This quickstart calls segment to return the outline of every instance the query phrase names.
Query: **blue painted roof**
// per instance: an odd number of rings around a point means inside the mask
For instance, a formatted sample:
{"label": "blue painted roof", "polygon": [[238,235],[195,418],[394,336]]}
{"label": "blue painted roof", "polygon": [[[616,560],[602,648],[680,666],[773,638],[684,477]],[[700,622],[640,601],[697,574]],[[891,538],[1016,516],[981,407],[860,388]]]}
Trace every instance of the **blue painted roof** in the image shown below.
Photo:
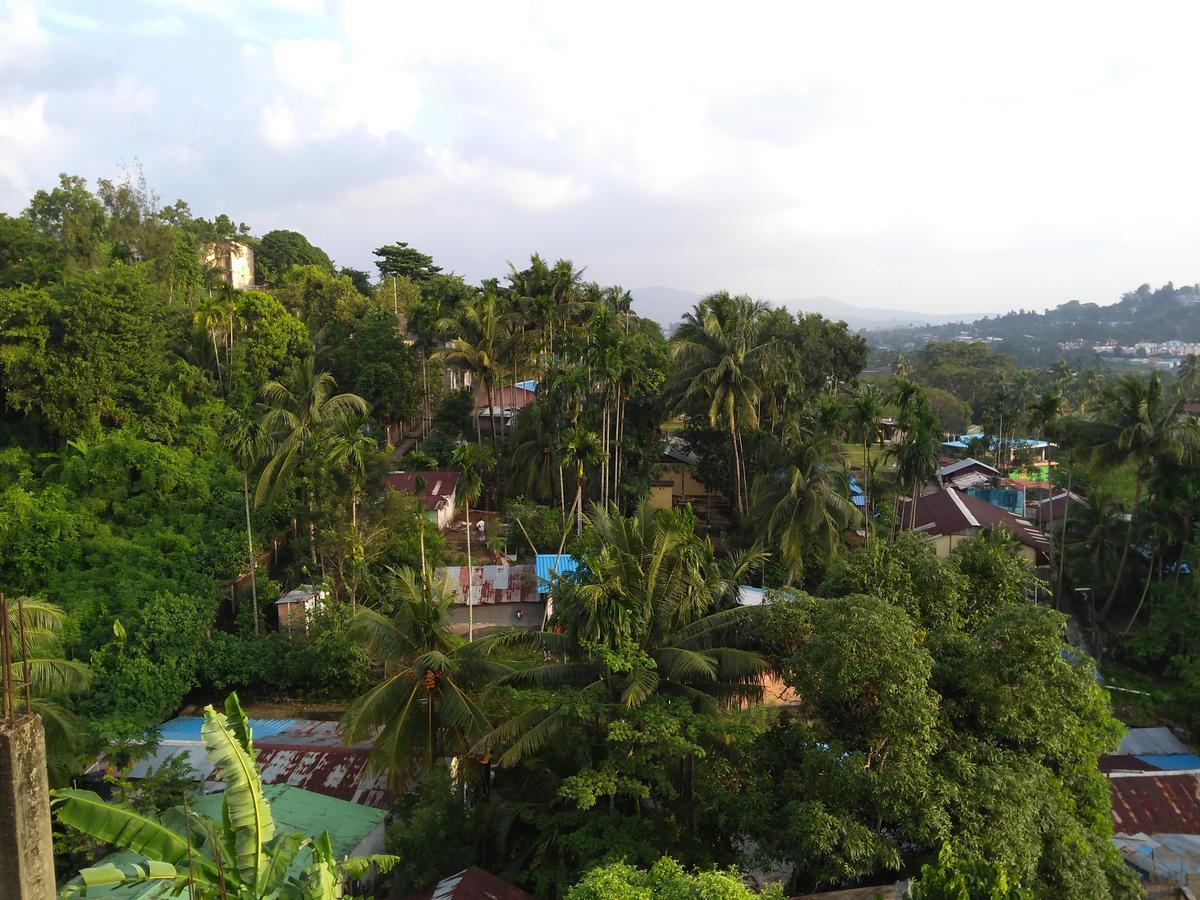
{"label": "blue painted roof", "polygon": [[574,572],[578,569],[578,561],[569,554],[537,554],[535,562],[539,593],[548,593],[556,572],[559,577]]}
{"label": "blue painted roof", "polygon": [[515,383],[515,387],[530,391],[536,391],[539,383],[539,380],[527,380]]}
{"label": "blue painted roof", "polygon": [[852,494],[860,495],[863,494],[863,490],[856,478],[853,476],[849,476],[849,484]]}
{"label": "blue painted roof", "polygon": [[1200,756],[1193,754],[1171,754],[1167,755],[1138,755],[1136,758],[1151,765],[1160,770],[1167,771],[1176,771],[1200,769]]}
{"label": "blue painted roof", "polygon": [[860,507],[865,508],[866,503],[864,495],[859,494],[854,494],[851,498],[852,502],[856,507]]}
{"label": "blue painted roof", "polygon": [[[159,727],[160,739],[166,741],[201,741],[201,729],[204,719],[200,717],[184,717],[180,716],[168,721]],[[255,718],[248,721],[255,739],[275,735],[295,728],[300,723],[296,719],[262,719]]]}

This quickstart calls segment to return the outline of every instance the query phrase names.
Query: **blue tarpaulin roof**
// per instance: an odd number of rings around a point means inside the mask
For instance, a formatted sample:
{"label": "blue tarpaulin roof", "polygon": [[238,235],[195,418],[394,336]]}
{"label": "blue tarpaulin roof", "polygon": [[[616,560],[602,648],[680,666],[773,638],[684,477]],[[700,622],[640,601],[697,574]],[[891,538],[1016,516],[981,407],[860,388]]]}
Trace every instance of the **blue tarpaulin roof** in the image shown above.
{"label": "blue tarpaulin roof", "polygon": [[[200,741],[201,728],[204,719],[199,717],[180,716],[166,722],[159,728],[160,739],[166,741]],[[299,723],[296,719],[263,719],[256,718],[248,720],[255,739],[271,736],[296,728]]]}
{"label": "blue tarpaulin roof", "polygon": [[539,593],[548,593],[556,575],[562,576],[575,572],[578,568],[578,561],[569,554],[537,554],[535,562]]}
{"label": "blue tarpaulin roof", "polygon": [[1200,756],[1193,754],[1171,754],[1167,755],[1137,755],[1138,759],[1162,771],[1180,771],[1200,769]]}

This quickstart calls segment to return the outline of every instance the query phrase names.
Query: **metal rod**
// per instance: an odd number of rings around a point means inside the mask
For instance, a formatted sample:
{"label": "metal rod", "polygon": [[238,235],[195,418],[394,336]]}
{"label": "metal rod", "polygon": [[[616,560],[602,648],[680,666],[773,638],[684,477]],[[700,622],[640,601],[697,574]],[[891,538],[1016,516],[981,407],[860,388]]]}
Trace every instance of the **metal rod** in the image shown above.
{"label": "metal rod", "polygon": [[31,670],[30,657],[23,610],[23,597],[17,597],[19,637],[21,642],[22,660],[25,700],[25,715],[32,715],[31,688]]}
{"label": "metal rod", "polygon": [[8,606],[4,595],[0,592],[0,666],[3,670],[3,715],[9,722],[13,722],[14,714],[13,690],[11,675],[11,654],[9,628]]}

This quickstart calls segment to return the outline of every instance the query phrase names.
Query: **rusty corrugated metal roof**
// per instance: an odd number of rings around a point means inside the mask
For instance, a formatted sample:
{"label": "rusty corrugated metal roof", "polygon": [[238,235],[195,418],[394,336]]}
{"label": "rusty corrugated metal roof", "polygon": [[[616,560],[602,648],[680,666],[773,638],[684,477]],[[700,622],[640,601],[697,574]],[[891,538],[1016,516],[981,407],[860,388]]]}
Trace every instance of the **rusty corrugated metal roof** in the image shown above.
{"label": "rusty corrugated metal roof", "polygon": [[1114,773],[1110,778],[1112,797],[1112,819],[1115,832],[1127,834],[1189,834],[1200,835],[1200,780],[1196,773],[1160,774]]}
{"label": "rusty corrugated metal roof", "polygon": [[[285,784],[319,794],[379,809],[388,809],[393,805],[384,776],[365,774],[368,752],[362,748],[298,746],[294,747],[266,746],[260,745],[255,748],[262,781],[265,785]],[[217,773],[212,770],[204,780],[219,781]]]}

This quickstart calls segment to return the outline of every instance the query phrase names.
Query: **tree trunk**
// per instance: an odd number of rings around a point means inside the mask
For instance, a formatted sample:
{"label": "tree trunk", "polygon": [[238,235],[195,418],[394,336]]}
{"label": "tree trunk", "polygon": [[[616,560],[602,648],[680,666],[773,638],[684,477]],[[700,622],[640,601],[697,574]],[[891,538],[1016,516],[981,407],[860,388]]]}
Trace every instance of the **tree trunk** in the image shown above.
{"label": "tree trunk", "polygon": [[254,624],[254,631],[257,636],[259,632],[259,619],[256,586],[256,563],[254,553],[248,485],[248,474],[243,471],[243,487],[247,538],[248,544],[248,555],[250,570],[250,578],[252,598],[252,609]]}
{"label": "tree trunk", "polygon": [[734,472],[735,505],[739,516],[743,513],[743,507],[742,486],[740,472],[741,467],[736,428],[731,419],[730,432],[733,456]]}
{"label": "tree trunk", "polygon": [[870,445],[869,441],[864,441],[864,482],[863,486],[865,546],[869,551],[870,545],[871,520],[870,513],[871,508],[870,497]]}
{"label": "tree trunk", "polygon": [[582,535],[582,493],[584,481],[583,476],[582,467],[580,467],[577,483],[575,506],[576,518],[576,529],[577,537]]}
{"label": "tree trunk", "polygon": [[473,574],[471,549],[472,535],[472,526],[469,502],[464,501],[466,525],[468,576],[467,600],[469,621],[469,642],[473,642],[474,618],[473,589]]}
{"label": "tree trunk", "polygon": [[1123,632],[1123,636],[1127,636],[1130,630],[1136,621],[1139,615],[1149,590],[1151,579],[1153,572],[1153,565],[1154,561],[1152,552],[1148,567],[1147,575],[1139,602],[1129,622]]}
{"label": "tree trunk", "polygon": [[1139,467],[1135,483],[1135,492],[1130,511],[1130,520],[1127,527],[1126,537],[1122,554],[1112,589],[1101,610],[1099,618],[1103,622],[1107,622],[1112,607],[1119,592],[1131,545],[1134,524],[1140,503],[1143,484],[1143,473],[1141,467]]}
{"label": "tree trunk", "polygon": [[[1073,464],[1068,472],[1067,492],[1065,497],[1062,527],[1061,531],[1059,567],[1058,579],[1056,587],[1056,609],[1061,607],[1067,543],[1067,524],[1073,478]],[[1070,464],[1070,457],[1067,462]]]}
{"label": "tree trunk", "polygon": [[219,387],[223,390],[224,386],[221,370],[220,356],[216,336],[215,329],[211,329],[210,334],[212,340],[214,355],[214,360],[217,368],[218,382]]}
{"label": "tree trunk", "polygon": [[493,386],[490,379],[486,387],[489,409],[490,435],[490,441],[493,454],[496,454],[496,433],[495,410]]}

